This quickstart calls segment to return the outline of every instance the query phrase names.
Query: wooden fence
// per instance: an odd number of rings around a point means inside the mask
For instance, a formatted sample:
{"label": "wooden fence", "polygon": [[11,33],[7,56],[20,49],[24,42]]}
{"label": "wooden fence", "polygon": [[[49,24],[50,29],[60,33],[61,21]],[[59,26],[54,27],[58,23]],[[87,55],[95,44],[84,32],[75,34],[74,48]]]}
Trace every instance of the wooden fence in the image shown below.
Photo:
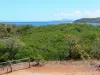
{"label": "wooden fence", "polygon": [[26,58],[24,59],[14,60],[0,63],[0,74],[3,74],[11,72],[18,70],[25,69],[26,68],[30,68],[32,64],[33,66],[33,64],[34,63],[30,62],[30,58]]}

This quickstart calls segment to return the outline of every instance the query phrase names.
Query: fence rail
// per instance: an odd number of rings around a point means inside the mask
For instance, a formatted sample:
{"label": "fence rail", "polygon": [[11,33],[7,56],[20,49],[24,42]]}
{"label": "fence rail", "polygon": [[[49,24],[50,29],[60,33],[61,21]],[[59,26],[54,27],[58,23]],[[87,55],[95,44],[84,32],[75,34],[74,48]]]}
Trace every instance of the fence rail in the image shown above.
{"label": "fence rail", "polygon": [[14,60],[5,62],[1,62],[0,65],[0,74],[3,74],[8,73],[14,71],[23,69],[28,68],[32,67],[31,66],[30,58],[23,58],[25,59]]}

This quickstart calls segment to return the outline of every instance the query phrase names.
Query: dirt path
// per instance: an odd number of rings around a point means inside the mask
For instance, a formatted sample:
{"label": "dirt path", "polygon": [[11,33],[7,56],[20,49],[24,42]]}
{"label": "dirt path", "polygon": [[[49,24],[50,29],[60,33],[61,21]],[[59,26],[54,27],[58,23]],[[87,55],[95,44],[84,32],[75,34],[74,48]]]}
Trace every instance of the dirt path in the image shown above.
{"label": "dirt path", "polygon": [[28,69],[27,69],[16,71],[5,75],[100,75],[100,71],[98,70],[96,69],[98,68],[94,66],[100,64],[100,61],[96,62],[98,61],[94,62],[93,60],[92,65],[90,65],[91,63],[87,61],[75,61],[77,62],[73,61],[67,61],[67,64],[66,62],[62,62],[62,64],[59,62],[48,62],[45,66],[41,67],[32,67]]}
{"label": "dirt path", "polygon": [[61,66],[59,67],[33,67],[29,69],[22,70],[13,72],[14,73],[6,74],[7,75],[100,75],[100,72],[95,70],[96,69],[92,69],[87,67],[77,67],[73,66],[75,67],[71,66],[67,66],[63,67],[65,66]]}

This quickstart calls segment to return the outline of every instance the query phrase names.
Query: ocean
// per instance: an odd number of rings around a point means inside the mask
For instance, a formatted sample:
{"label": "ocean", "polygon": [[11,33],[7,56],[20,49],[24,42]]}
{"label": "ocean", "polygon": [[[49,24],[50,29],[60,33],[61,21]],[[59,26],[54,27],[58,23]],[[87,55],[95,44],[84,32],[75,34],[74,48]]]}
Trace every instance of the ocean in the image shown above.
{"label": "ocean", "polygon": [[46,25],[55,24],[68,23],[72,23],[72,22],[60,21],[52,21],[50,22],[5,22],[3,23],[8,24],[21,25],[30,25],[37,26]]}
{"label": "ocean", "polygon": [[[3,23],[7,24],[20,25],[31,25],[35,26],[48,25],[52,25],[53,23],[53,25],[57,24],[66,23],[72,23],[72,21],[67,22],[69,21],[51,21],[49,22],[5,22]],[[94,26],[100,25],[100,23],[88,23],[86,24],[90,24]]]}

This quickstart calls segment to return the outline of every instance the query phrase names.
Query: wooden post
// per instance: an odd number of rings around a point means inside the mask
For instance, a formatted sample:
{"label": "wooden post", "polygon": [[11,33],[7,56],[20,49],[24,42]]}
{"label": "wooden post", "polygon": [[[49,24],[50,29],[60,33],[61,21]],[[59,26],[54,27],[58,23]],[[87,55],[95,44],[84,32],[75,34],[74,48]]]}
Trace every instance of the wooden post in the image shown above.
{"label": "wooden post", "polygon": [[11,61],[9,61],[9,66],[12,73],[12,65]]}
{"label": "wooden post", "polygon": [[30,57],[29,60],[29,69],[31,67],[30,62]]}

